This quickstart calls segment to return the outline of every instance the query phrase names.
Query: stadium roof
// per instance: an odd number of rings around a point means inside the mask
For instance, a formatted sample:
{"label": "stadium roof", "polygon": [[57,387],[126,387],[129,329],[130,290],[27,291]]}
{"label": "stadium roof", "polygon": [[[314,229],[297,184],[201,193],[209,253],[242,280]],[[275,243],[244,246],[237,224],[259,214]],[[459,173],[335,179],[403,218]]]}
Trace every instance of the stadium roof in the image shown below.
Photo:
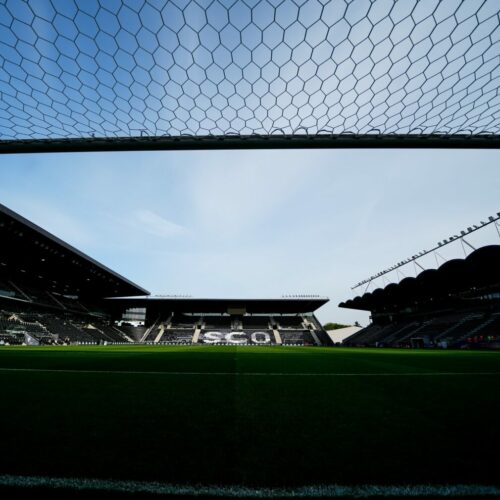
{"label": "stadium roof", "polygon": [[437,269],[430,269],[423,271],[415,278],[411,277],[404,278],[401,282],[389,284],[383,289],[379,288],[350,300],[340,303],[338,307],[361,310],[374,311],[381,307],[392,306],[404,306],[461,292],[495,286],[500,286],[500,245],[489,245],[475,250],[464,259],[455,259],[447,261]]}
{"label": "stadium roof", "polygon": [[14,281],[19,280],[31,282],[39,288],[69,295],[81,295],[96,297],[124,295],[142,295],[150,293],[67,243],[4,206],[0,204],[0,272],[2,277],[7,277]]}
{"label": "stadium roof", "polygon": [[89,151],[147,149],[185,149],[329,147],[500,147],[500,16],[497,0],[470,1],[412,0],[398,1],[246,0],[202,2],[198,0],[145,1],[79,0],[22,2],[6,0],[0,4],[0,152]]}
{"label": "stadium roof", "polygon": [[150,313],[155,310],[162,311],[193,313],[225,313],[232,312],[236,314],[273,314],[285,313],[293,314],[313,312],[329,301],[327,297],[292,297],[269,299],[205,298],[171,297],[152,296],[148,297],[119,297],[109,299],[108,303],[112,303],[121,308],[147,308]]}

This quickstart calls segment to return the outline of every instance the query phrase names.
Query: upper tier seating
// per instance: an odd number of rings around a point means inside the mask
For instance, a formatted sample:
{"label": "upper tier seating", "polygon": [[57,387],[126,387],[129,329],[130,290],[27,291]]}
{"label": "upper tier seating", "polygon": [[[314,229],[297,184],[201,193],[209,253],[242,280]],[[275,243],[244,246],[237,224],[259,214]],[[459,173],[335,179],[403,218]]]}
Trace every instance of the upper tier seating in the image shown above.
{"label": "upper tier seating", "polygon": [[270,320],[269,316],[244,316],[242,319],[243,329],[247,330],[256,329],[268,329],[269,327]]}
{"label": "upper tier seating", "polygon": [[204,328],[207,329],[231,328],[231,316],[205,316],[201,319],[204,321]]}

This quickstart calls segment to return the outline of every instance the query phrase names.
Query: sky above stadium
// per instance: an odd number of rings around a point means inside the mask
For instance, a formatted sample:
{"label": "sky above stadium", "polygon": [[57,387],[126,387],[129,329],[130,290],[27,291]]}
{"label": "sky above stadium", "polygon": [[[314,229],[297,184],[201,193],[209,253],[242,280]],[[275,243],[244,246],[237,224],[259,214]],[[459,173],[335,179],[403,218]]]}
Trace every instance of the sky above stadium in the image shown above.
{"label": "sky above stadium", "polygon": [[[156,294],[187,294],[197,297],[279,297],[285,294],[316,294],[328,296],[332,300],[317,313],[320,320],[367,324],[369,314],[337,308],[339,302],[355,296],[350,288],[358,282],[476,223],[500,211],[500,155],[499,151],[389,150],[299,150],[291,151],[253,151],[14,155],[0,156],[0,202]],[[476,246],[500,242],[493,225],[468,237],[468,241]],[[440,251],[443,258],[464,257],[462,246],[457,242]],[[437,267],[433,255],[421,260],[423,267]],[[405,276],[415,276],[414,266],[402,268]]]}

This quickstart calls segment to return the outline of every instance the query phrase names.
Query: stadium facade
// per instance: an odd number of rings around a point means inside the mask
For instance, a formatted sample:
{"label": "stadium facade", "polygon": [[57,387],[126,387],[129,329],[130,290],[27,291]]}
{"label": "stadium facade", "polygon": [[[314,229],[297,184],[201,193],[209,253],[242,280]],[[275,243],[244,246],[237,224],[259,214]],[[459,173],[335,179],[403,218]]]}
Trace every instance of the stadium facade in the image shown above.
{"label": "stadium facade", "polygon": [[149,292],[98,262],[4,206],[0,204],[0,236],[2,243],[0,250],[0,342],[4,344],[48,344],[75,343],[92,344],[115,343],[189,344],[268,345],[328,345],[332,342],[313,313],[329,299],[315,296],[296,296],[277,299],[196,299],[184,297],[152,297]]}
{"label": "stadium facade", "polygon": [[422,347],[500,348],[500,245],[489,245],[475,250],[464,259],[455,259],[447,261],[437,269],[426,269],[415,277],[407,277],[398,283],[392,283],[383,288],[379,288],[341,303],[339,307],[371,312],[372,324],[346,339],[343,345],[354,346]]}

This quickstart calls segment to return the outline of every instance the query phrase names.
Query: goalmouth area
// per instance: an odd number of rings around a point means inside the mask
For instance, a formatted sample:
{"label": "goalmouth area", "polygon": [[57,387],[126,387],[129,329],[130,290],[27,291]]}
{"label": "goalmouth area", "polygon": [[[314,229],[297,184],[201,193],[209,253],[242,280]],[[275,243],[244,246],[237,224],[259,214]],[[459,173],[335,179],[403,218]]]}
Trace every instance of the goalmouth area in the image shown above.
{"label": "goalmouth area", "polygon": [[496,456],[500,443],[498,384],[500,377],[500,352],[298,347],[177,346],[33,347],[4,346],[0,351],[1,402],[0,421],[2,440],[0,491],[32,493],[49,490],[57,495],[75,490],[85,497],[103,489],[113,496],[124,492],[139,494],[266,497],[293,496],[426,496],[499,495],[500,487]]}

